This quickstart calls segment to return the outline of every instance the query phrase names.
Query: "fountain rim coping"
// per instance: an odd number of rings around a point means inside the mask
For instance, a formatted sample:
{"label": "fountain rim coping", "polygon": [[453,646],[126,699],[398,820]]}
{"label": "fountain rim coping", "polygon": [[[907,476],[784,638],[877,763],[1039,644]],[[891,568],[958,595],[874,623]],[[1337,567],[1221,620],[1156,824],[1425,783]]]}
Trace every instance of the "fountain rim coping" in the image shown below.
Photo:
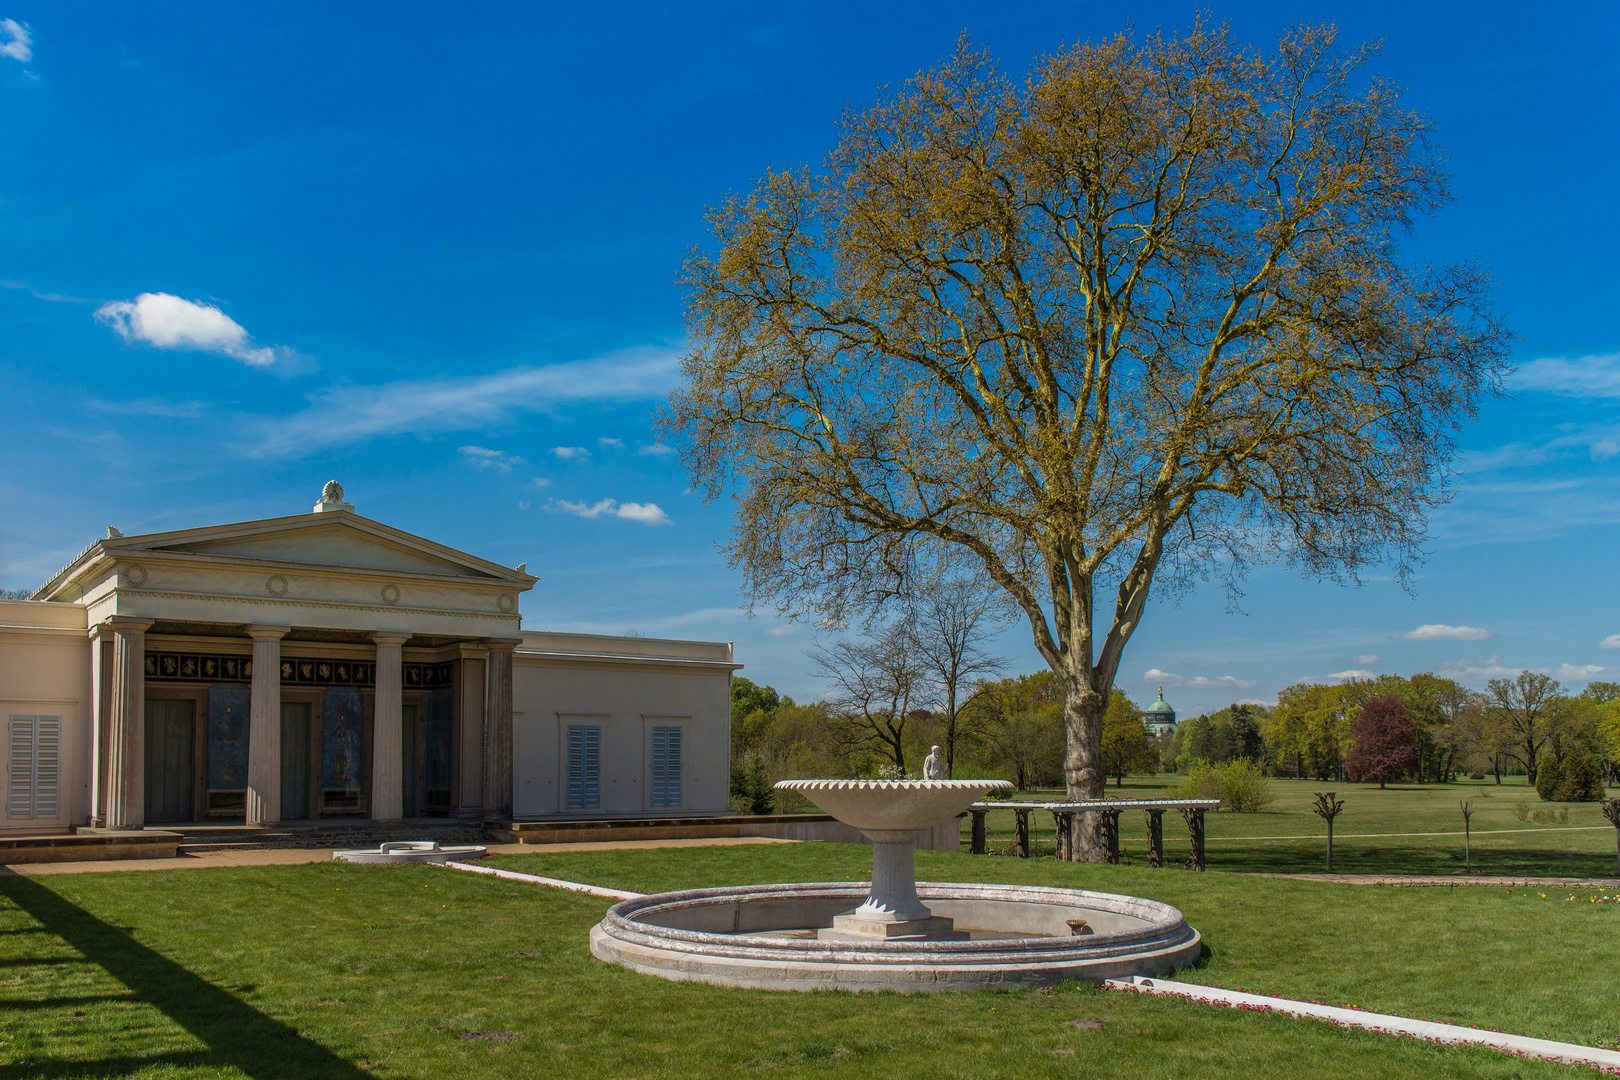
{"label": "fountain rim coping", "polygon": [[935,780],[887,779],[802,779],[780,781],[773,785],[776,789],[802,791],[825,790],[905,790],[926,786],[933,790],[965,790],[981,788],[987,791],[1014,787],[1010,781],[1000,780],[975,780],[939,779]]}
{"label": "fountain rim coping", "polygon": [[687,946],[690,951],[732,956],[761,956],[769,951],[785,959],[831,954],[853,960],[866,956],[901,961],[927,954],[985,959],[996,956],[1083,952],[1087,955],[1105,955],[1183,931],[1196,934],[1178,909],[1162,902],[1134,896],[1055,887],[983,883],[916,882],[919,897],[927,901],[975,900],[1085,907],[1152,921],[1137,929],[1070,937],[1038,937],[957,942],[855,941],[780,938],[757,934],[726,934],[684,930],[645,922],[633,916],[658,910],[773,898],[814,897],[859,899],[869,893],[870,882],[823,882],[815,883],[779,883],[699,889],[652,894],[613,904],[598,925],[612,937]]}

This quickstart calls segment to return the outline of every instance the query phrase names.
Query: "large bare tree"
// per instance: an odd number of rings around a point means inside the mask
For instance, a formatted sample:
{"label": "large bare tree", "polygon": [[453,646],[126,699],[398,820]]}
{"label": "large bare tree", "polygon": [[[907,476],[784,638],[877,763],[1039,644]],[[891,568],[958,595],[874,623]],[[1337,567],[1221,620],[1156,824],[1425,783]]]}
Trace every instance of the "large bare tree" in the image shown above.
{"label": "large bare tree", "polygon": [[983,642],[995,631],[1005,628],[1001,595],[981,580],[947,576],[924,585],[904,616],[912,628],[916,652],[935,690],[939,708],[935,715],[940,725],[945,754],[945,778],[953,778],[958,747],[966,733],[959,708],[964,691],[975,682],[1002,671],[1006,661],[985,651]]}
{"label": "large bare tree", "polygon": [[[910,576],[949,548],[973,561],[1023,611],[1038,651],[1065,685],[1066,779],[1071,797],[1102,796],[1101,722],[1125,647],[1140,624],[1151,587],[1180,588],[1212,574],[1233,585],[1256,558],[1283,557],[1309,572],[1343,579],[1386,558],[1404,571],[1419,552],[1427,508],[1443,498],[1455,430],[1505,374],[1507,334],[1492,313],[1488,276],[1470,265],[1410,266],[1395,243],[1413,221],[1450,198],[1425,119],[1401,105],[1397,89],[1366,70],[1371,50],[1339,50],[1332,28],[1298,29],[1264,54],[1202,25],[1180,38],[1115,39],[1056,52],[1015,83],[969,45],[866,110],[849,114],[824,170],[775,172],[709,213],[715,243],[686,264],[692,346],[661,424],[711,498],[734,491],[740,508],[729,552],[753,601],[840,617],[906,592]],[[1096,815],[1077,826],[1077,857],[1104,857]]]}

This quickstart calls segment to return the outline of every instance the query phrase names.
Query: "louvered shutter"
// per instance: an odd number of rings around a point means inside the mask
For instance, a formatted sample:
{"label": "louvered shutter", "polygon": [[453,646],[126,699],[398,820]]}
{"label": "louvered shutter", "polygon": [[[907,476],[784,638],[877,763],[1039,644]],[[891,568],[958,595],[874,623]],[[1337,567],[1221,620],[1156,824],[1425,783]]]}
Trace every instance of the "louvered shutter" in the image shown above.
{"label": "louvered shutter", "polygon": [[59,816],[60,798],[60,748],[61,718],[57,716],[32,716],[14,715],[10,717],[7,816],[13,818],[55,818]]}
{"label": "louvered shutter", "polygon": [[651,729],[651,771],[650,804],[655,807],[677,807],[681,805],[682,728],[673,726],[656,726]]}
{"label": "louvered shutter", "polygon": [[600,806],[600,754],[601,728],[597,725],[569,725],[567,736],[567,808],[572,809],[596,808]]}

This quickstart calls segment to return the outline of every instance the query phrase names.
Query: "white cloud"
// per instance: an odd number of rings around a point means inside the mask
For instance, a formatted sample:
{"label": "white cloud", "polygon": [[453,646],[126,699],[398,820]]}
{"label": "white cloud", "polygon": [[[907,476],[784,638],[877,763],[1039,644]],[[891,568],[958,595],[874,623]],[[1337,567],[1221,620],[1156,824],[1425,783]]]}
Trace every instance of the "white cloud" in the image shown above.
{"label": "white cloud", "polygon": [[496,469],[504,473],[510,472],[514,465],[525,464],[524,458],[503,451],[472,445],[458,448],[465,462],[481,469]]}
{"label": "white cloud", "polygon": [[1620,398],[1620,352],[1574,358],[1541,358],[1524,365],[1511,380],[1514,387],[1578,398]]}
{"label": "white cloud", "polygon": [[1373,671],[1364,669],[1350,669],[1348,670],[1330,674],[1329,678],[1340,680],[1347,680],[1372,678],[1375,674]]}
{"label": "white cloud", "polygon": [[1501,664],[1501,656],[1497,654],[1492,656],[1442,663],[1435,674],[1461,681],[1473,680],[1478,681],[1495,678],[1510,678],[1515,676],[1523,669],[1507,667]]}
{"label": "white cloud", "polygon": [[532,477],[532,485],[537,489],[543,489],[549,487],[552,483],[551,479],[539,477]]}
{"label": "white cloud", "polygon": [[644,445],[637,450],[640,456],[654,456],[659,457],[674,456],[679,453],[673,448],[661,443],[657,443],[649,445]]}
{"label": "white cloud", "polygon": [[766,636],[781,637],[793,636],[796,632],[796,627],[791,624],[781,624],[768,628],[764,632]]}
{"label": "white cloud", "polygon": [[1554,674],[1557,678],[1563,681],[1588,681],[1594,676],[1605,671],[1606,667],[1599,665],[1574,665],[1563,663]]}
{"label": "white cloud", "polygon": [[1255,705],[1267,708],[1275,708],[1278,704],[1277,699],[1268,700],[1251,697],[1247,697],[1239,700],[1236,704],[1245,705]]}
{"label": "white cloud", "polygon": [[162,293],[142,293],[133,301],[116,301],[105,304],[95,312],[95,318],[113,328],[125,341],[138,341],[158,348],[207,352],[227,356],[254,367],[267,368],[291,352],[278,347],[254,347],[246,330],[217,307]]}
{"label": "white cloud", "polygon": [[600,449],[621,449],[625,446],[621,439],[609,437],[599,437],[597,441]]}
{"label": "white cloud", "polygon": [[1199,689],[1221,688],[1226,689],[1250,689],[1257,685],[1256,681],[1239,679],[1230,675],[1211,678],[1203,676],[1187,677],[1153,668],[1145,671],[1141,680],[1145,683],[1159,683],[1175,687]]}
{"label": "white cloud", "polygon": [[1360,664],[1373,664],[1379,662],[1379,656],[1376,654],[1365,654],[1355,657],[1355,663]]}
{"label": "white cloud", "polygon": [[362,442],[375,437],[408,434],[434,435],[483,428],[508,420],[515,411],[551,412],[566,403],[631,401],[662,397],[678,375],[678,354],[670,350],[636,349],[603,357],[461,378],[432,378],[371,386],[339,387],[310,397],[311,405],[301,413],[260,420],[260,438],[250,452],[258,456],[305,456],[335,447]]}
{"label": "white cloud", "polygon": [[1620,649],[1620,634],[1607,636],[1599,645],[1600,649]]}
{"label": "white cloud", "polygon": [[1483,629],[1466,626],[1452,626],[1444,624],[1426,624],[1399,636],[1405,640],[1458,640],[1471,641],[1484,640],[1493,637],[1492,633]]}
{"label": "white cloud", "polygon": [[201,400],[173,401],[162,398],[154,397],[121,402],[108,402],[91,399],[86,402],[89,407],[98,411],[118,415],[140,415],[173,418],[189,418],[199,416],[204,408]]}
{"label": "white cloud", "polygon": [[9,39],[0,41],[0,55],[26,63],[32,59],[32,48],[33,38],[30,30],[26,24],[21,24],[10,18],[0,19],[0,39]]}
{"label": "white cloud", "polygon": [[551,453],[559,459],[564,461],[587,460],[590,456],[590,452],[584,447],[560,446],[552,448]]}
{"label": "white cloud", "polygon": [[649,525],[670,524],[671,520],[656,504],[627,502],[622,504],[611,498],[604,498],[593,504],[563,500],[553,500],[547,503],[545,509],[555,513],[568,513],[582,518],[593,519],[605,516],[637,521]]}

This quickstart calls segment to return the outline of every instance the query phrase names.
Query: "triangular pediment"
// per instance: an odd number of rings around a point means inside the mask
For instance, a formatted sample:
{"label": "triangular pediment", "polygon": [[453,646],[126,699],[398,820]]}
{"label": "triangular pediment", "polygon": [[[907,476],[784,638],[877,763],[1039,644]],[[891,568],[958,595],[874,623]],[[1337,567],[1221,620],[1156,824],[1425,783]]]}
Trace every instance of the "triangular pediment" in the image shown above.
{"label": "triangular pediment", "polygon": [[533,580],[525,574],[351,513],[323,513],[167,533],[119,538],[104,542],[109,551],[147,550],[334,568],[349,568],[482,578],[523,583]]}

